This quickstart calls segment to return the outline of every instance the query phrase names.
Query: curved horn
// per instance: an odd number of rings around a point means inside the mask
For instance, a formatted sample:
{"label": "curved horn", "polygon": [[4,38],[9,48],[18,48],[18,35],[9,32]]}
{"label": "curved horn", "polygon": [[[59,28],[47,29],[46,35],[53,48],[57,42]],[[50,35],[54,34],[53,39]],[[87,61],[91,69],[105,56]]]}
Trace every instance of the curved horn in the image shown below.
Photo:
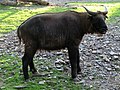
{"label": "curved horn", "polygon": [[107,7],[103,5],[100,6],[104,6],[105,10],[103,13],[106,14],[108,13]]}
{"label": "curved horn", "polygon": [[104,5],[105,9],[104,14],[107,14],[108,12],[106,5],[105,7]]}
{"label": "curved horn", "polygon": [[95,12],[89,11],[86,7],[82,6],[88,13],[89,14],[93,16],[94,16],[98,14]]}

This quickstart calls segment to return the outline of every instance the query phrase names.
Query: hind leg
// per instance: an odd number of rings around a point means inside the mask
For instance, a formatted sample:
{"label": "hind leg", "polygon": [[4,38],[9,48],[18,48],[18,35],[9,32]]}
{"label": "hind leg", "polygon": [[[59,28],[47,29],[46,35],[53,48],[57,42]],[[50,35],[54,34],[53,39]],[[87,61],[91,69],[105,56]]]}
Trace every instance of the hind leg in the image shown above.
{"label": "hind leg", "polygon": [[32,59],[29,65],[30,66],[30,70],[34,75],[37,71],[35,68],[33,61],[33,59]]}
{"label": "hind leg", "polygon": [[25,53],[22,59],[22,63],[23,67],[21,68],[23,68],[23,72],[25,80],[27,80],[29,78],[28,71],[28,65],[30,65],[30,68],[34,73],[36,70],[33,63],[33,59],[35,52],[36,54],[37,47],[36,43],[32,42],[33,43],[26,44],[25,47]]}

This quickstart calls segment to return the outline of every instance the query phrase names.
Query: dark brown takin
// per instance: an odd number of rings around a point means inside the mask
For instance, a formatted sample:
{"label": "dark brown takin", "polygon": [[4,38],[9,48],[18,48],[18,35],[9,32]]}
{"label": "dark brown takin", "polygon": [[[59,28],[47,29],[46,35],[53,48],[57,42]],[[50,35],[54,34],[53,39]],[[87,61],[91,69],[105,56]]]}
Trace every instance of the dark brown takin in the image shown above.
{"label": "dark brown takin", "polygon": [[55,50],[67,48],[68,50],[69,57],[71,66],[71,75],[74,80],[77,79],[77,74],[81,72],[81,69],[79,65],[80,60],[79,59],[79,45],[81,41],[83,36],[86,34],[95,34],[93,33],[100,34],[105,34],[108,28],[105,22],[106,17],[107,18],[106,14],[108,13],[107,9],[105,6],[105,11],[103,12],[100,11],[96,12],[89,11],[88,9],[83,6],[87,12],[66,11],[65,12],[53,13],[46,13],[33,16],[29,18],[25,21],[18,27],[17,34],[19,38],[20,42],[23,41],[25,50],[24,55],[22,58],[22,67],[25,80],[26,80],[29,78],[28,71],[28,66],[30,66],[30,72],[31,70],[33,74],[37,72],[37,71],[34,66],[33,59],[34,56],[37,50]]}

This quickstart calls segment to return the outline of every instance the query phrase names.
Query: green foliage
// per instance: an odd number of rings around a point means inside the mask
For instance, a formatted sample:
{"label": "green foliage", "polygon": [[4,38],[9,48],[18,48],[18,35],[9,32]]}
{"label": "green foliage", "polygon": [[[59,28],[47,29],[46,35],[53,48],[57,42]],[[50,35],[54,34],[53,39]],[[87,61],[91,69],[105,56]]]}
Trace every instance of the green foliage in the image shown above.
{"label": "green foliage", "polygon": [[115,3],[117,4],[112,4],[114,5],[110,7],[109,10],[110,11],[109,14],[109,23],[115,23],[120,19],[118,19],[120,16],[120,3]]}

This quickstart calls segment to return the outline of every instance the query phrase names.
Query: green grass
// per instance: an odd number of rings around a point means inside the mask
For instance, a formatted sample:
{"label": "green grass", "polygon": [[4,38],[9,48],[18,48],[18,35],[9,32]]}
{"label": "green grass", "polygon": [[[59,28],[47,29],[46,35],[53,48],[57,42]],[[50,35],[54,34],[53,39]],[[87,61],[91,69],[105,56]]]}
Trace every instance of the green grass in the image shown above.
{"label": "green grass", "polygon": [[[34,6],[35,5],[31,6],[24,6],[24,9],[19,9],[23,7],[18,7],[4,6],[0,5],[0,35],[4,34],[17,29],[17,28],[23,21],[32,16],[36,14],[47,12],[61,12],[67,10],[71,9],[70,8],[62,7],[54,7],[54,6],[52,7],[48,6],[50,7],[46,7]],[[78,6],[82,5],[87,6],[91,11],[95,11],[99,9],[98,8],[101,10],[105,9],[104,8],[99,6],[99,5],[103,5],[103,4],[108,7],[109,12],[108,14],[109,18],[108,21],[112,22],[110,21],[114,22],[115,19],[113,18],[120,17],[120,3],[114,3],[116,2],[110,3],[110,2],[108,3],[70,3],[73,5],[80,5]],[[79,12],[82,11],[86,11],[81,7],[77,7],[79,8],[75,10]],[[29,9],[32,7],[34,9]]]}
{"label": "green grass", "polygon": [[[84,4],[82,3],[69,3],[72,5],[76,5],[80,6],[83,5],[89,8],[89,10],[94,11],[100,11],[98,10],[103,11],[104,11],[104,7],[99,5],[105,5],[107,7],[108,11],[108,20],[106,20],[110,23],[115,23],[116,22],[116,18],[119,18],[120,16],[120,2],[111,2],[103,3],[105,2],[99,3],[95,3],[97,2],[91,3],[90,2],[88,3],[85,2]],[[81,11],[80,9],[79,11]]]}
{"label": "green grass", "polygon": [[40,8],[35,8],[35,10],[22,9],[24,10],[17,9],[15,9],[19,7],[7,7],[5,5],[3,9],[2,7],[4,6],[0,6],[0,33],[2,34],[7,33],[11,31],[16,30],[19,25],[26,19],[33,15],[40,13],[42,13],[50,9],[48,8],[50,7],[45,7],[38,9]]}
{"label": "green grass", "polygon": [[[61,12],[67,10],[68,10],[68,8],[56,7],[52,6],[54,7],[48,7],[50,6],[46,7],[34,6],[24,6],[24,7],[23,9],[19,9],[22,7],[16,7],[4,6],[0,5],[0,33],[1,35],[17,29],[17,28],[23,21],[32,16],[38,14],[46,12]],[[32,8],[34,9],[29,9]]]}
{"label": "green grass", "polygon": [[[52,72],[50,71],[54,72],[50,74],[50,78],[47,76],[37,77],[33,77],[32,76],[31,81],[27,82],[24,82],[23,75],[21,75],[21,60],[16,56],[5,55],[0,57],[0,70],[1,68],[0,73],[1,73],[0,76],[0,80],[4,83],[1,88],[3,90],[16,90],[15,87],[16,86],[25,86],[27,87],[23,89],[26,90],[81,90],[86,89],[84,90],[89,90],[91,89],[84,86],[83,88],[82,84],[77,84],[73,83],[70,79],[70,76],[65,75],[64,73],[59,71],[54,68],[53,68],[49,71]],[[54,63],[47,62],[44,64],[49,64],[48,66],[52,65]],[[42,84],[40,84],[38,83],[42,81],[46,81]],[[40,62],[41,63],[43,63],[42,59]],[[42,71],[45,72],[47,71]],[[31,73],[30,74],[31,76]]]}
{"label": "green grass", "polygon": [[[5,54],[5,55],[0,56],[0,82],[3,82],[2,89],[3,90],[17,90],[13,88],[15,87],[14,86],[24,85],[28,87],[23,90],[92,90],[92,88],[87,88],[87,87],[80,84],[75,84],[70,80],[70,76],[66,75],[65,74],[65,73],[58,71],[54,68],[51,71],[54,73],[51,74],[52,78],[44,77],[34,77],[30,82],[26,83],[24,82],[23,75],[20,74],[21,68],[21,59],[16,56],[9,55]],[[24,9],[20,9],[20,7],[4,6],[0,5],[0,35],[2,35],[17,29],[17,28],[23,21],[32,16],[36,14],[47,12],[61,12],[67,10],[74,10],[79,12],[84,11],[85,11],[82,7],[78,7],[78,9],[72,9],[64,7],[57,7],[51,6],[53,7],[47,6],[49,7],[31,6],[24,6]],[[100,6],[99,5],[103,4],[107,6],[109,11],[108,16],[109,17],[107,21],[109,23],[115,23],[117,22],[117,18],[120,17],[120,3],[115,2],[110,3],[110,2],[108,3],[72,3],[70,4],[77,5],[83,5],[87,7],[91,10],[94,11],[98,10],[98,7],[100,10],[104,10],[104,8]],[[44,80],[47,81],[43,84],[41,85],[37,84],[41,81],[44,81]],[[47,64],[47,61],[45,65],[49,65],[49,61]],[[29,9],[32,7],[34,9]],[[56,77],[56,78],[53,77],[57,76]]]}

